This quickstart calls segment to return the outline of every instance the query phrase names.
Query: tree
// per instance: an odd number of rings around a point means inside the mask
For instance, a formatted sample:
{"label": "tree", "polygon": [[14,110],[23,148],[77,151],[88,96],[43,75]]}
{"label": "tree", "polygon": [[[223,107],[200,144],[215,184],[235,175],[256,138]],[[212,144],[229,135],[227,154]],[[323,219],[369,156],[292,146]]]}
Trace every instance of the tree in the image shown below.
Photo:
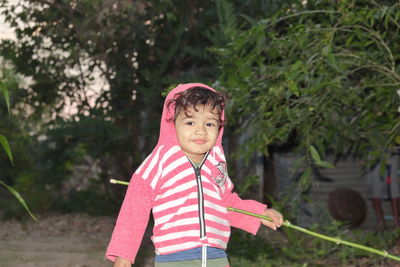
{"label": "tree", "polygon": [[[2,147],[5,151],[7,155],[11,162],[13,162],[13,160],[11,150],[8,142],[6,137],[0,134],[0,143]],[[4,97],[8,110],[9,113],[10,111],[10,107],[9,100],[8,91],[4,84],[1,81],[0,84],[0,91]]]}
{"label": "tree", "polygon": [[[15,196],[15,197],[28,213],[34,220],[37,220],[30,210],[25,201],[19,193],[1,180],[0,181],[0,185],[4,186],[11,194]],[[10,146],[6,137],[0,134],[0,142],[1,146],[5,151],[8,158],[11,162],[13,165],[13,158]],[[4,97],[8,112],[10,115],[10,103],[9,96],[7,88],[4,84],[4,83],[0,81],[0,91]]]}
{"label": "tree", "polygon": [[[31,82],[18,99],[19,106],[30,112],[23,122],[29,125],[21,132],[29,132],[33,146],[23,146],[31,151],[24,155],[33,155],[31,162],[32,172],[22,177],[9,175],[10,181],[25,184],[34,179],[33,184],[48,188],[45,192],[59,192],[64,179],[71,173],[72,166],[80,162],[86,154],[100,162],[102,183],[107,186],[109,178],[129,179],[132,172],[149,152],[157,139],[158,125],[163,99],[160,93],[168,86],[182,82],[197,81],[212,83],[217,78],[218,68],[213,56],[208,50],[214,43],[223,44],[225,40],[220,25],[227,24],[229,18],[223,17],[226,1],[139,1],[95,0],[73,1],[25,0],[15,4],[2,0],[0,4],[1,11],[16,33],[17,40],[4,40],[0,45],[1,54],[14,65],[17,72],[29,78]],[[260,18],[272,13],[279,5],[272,1],[232,1],[232,12],[244,14],[237,21],[241,23],[252,18]]]}
{"label": "tree", "polygon": [[[17,40],[4,40],[0,45],[1,54],[15,66],[16,71],[31,80],[30,86],[21,89],[16,105],[27,111],[23,121],[27,125],[22,132],[31,134],[32,146],[23,146],[31,151],[24,155],[31,155],[31,172],[15,176],[9,175],[10,182],[19,184],[23,189],[28,183],[48,188],[45,192],[59,192],[63,181],[71,172],[71,166],[78,163],[85,154],[101,162],[101,179],[106,186],[110,177],[129,179],[132,172],[149,152],[157,139],[158,123],[163,101],[161,93],[166,87],[180,82],[199,81],[207,83],[216,80],[217,65],[207,48],[215,42],[221,42],[218,25],[218,8],[213,1],[119,1],[115,0],[53,1],[45,0],[35,1],[25,0],[15,4],[2,0],[0,6],[2,13],[15,31]],[[272,10],[270,6],[258,5],[260,1],[235,1],[235,9],[247,12],[248,16],[260,17],[264,12]],[[96,83],[100,78],[103,83]]]}
{"label": "tree", "polygon": [[308,1],[278,12],[274,17],[252,22],[247,31],[236,28],[228,30],[230,40],[229,44],[215,49],[221,68],[220,83],[231,97],[230,112],[236,123],[244,129],[252,128],[251,135],[245,147],[246,152],[261,151],[267,156],[273,147],[288,145],[311,163],[301,179],[305,190],[310,186],[309,177],[313,163],[319,167],[331,167],[330,163],[323,161],[327,154],[342,155],[356,155],[366,160],[371,156],[376,159],[392,144],[394,139],[400,132],[398,108],[400,100],[396,92],[400,83],[399,60],[400,43],[398,18],[400,17],[400,4],[389,1],[382,3],[371,1]]}
{"label": "tree", "polygon": [[[212,1],[198,3],[190,1],[177,5],[171,0],[154,4],[147,1],[87,1],[25,1],[13,4],[1,0],[2,12],[16,32],[17,40],[3,41],[0,48],[3,56],[15,66],[17,72],[33,80],[19,100],[19,104],[32,113],[25,121],[40,123],[39,126],[30,124],[29,131],[37,141],[32,147],[32,167],[34,171],[16,177],[10,175],[8,179],[28,191],[26,183],[48,188],[47,192],[59,192],[63,181],[71,172],[71,168],[86,154],[101,161],[101,178],[106,186],[110,177],[127,179],[142,160],[157,139],[156,135],[162,102],[161,92],[168,85],[185,80],[207,80],[213,77],[215,66],[208,66],[209,59],[205,51],[207,41],[201,32],[207,25],[215,23],[208,11]],[[93,83],[101,77],[105,84]],[[74,113],[67,114],[66,109],[72,107]]]}

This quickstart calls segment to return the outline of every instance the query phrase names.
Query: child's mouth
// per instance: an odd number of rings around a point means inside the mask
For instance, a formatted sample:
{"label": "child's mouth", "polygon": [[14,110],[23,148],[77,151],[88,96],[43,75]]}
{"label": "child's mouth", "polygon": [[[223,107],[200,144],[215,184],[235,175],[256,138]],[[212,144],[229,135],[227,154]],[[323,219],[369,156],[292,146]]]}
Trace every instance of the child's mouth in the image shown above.
{"label": "child's mouth", "polygon": [[206,143],[206,140],[202,139],[196,139],[192,141],[198,144],[202,144]]}

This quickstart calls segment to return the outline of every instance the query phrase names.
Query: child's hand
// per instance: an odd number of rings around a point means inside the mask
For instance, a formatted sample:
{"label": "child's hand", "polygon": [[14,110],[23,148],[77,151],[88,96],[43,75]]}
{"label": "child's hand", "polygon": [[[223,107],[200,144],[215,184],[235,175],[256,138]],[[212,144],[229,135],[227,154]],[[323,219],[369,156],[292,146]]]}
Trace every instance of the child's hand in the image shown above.
{"label": "child's hand", "polygon": [[277,211],[273,209],[266,209],[264,213],[264,215],[272,219],[272,222],[267,220],[262,219],[261,222],[266,226],[274,230],[275,230],[280,227],[283,223],[283,218],[282,214]]}
{"label": "child's hand", "polygon": [[128,260],[120,257],[116,257],[115,261],[113,265],[113,267],[131,267],[131,262]]}

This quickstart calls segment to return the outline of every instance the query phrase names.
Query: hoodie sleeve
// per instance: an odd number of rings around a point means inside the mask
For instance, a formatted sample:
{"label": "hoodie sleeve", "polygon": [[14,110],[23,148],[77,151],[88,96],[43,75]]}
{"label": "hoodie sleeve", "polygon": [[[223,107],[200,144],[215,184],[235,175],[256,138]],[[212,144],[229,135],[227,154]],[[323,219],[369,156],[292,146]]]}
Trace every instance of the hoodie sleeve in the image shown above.
{"label": "hoodie sleeve", "polygon": [[113,233],[105,256],[113,262],[117,256],[126,259],[127,259],[133,263],[140,245],[149,220],[150,212],[152,205],[152,190],[149,184],[142,178],[135,174],[132,177],[119,213]]}
{"label": "hoodie sleeve", "polygon": [[[232,192],[233,188],[233,185],[229,178],[225,184],[225,189],[224,200],[226,207],[231,207],[244,210],[255,213],[260,214],[264,214],[264,212],[267,207],[266,205],[261,203],[254,200],[244,200],[239,197],[237,193]],[[230,225],[234,227],[239,228],[255,235],[257,232],[261,224],[261,219],[244,214],[236,212],[228,211],[228,218]]]}

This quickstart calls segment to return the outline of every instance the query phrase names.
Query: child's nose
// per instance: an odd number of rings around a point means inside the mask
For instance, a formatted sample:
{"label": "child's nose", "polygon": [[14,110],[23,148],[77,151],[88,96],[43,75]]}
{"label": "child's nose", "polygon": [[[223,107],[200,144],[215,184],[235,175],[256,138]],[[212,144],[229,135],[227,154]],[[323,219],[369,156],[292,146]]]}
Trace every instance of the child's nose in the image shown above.
{"label": "child's nose", "polygon": [[195,134],[199,135],[203,135],[206,134],[206,130],[204,126],[201,125],[197,127],[195,133]]}

